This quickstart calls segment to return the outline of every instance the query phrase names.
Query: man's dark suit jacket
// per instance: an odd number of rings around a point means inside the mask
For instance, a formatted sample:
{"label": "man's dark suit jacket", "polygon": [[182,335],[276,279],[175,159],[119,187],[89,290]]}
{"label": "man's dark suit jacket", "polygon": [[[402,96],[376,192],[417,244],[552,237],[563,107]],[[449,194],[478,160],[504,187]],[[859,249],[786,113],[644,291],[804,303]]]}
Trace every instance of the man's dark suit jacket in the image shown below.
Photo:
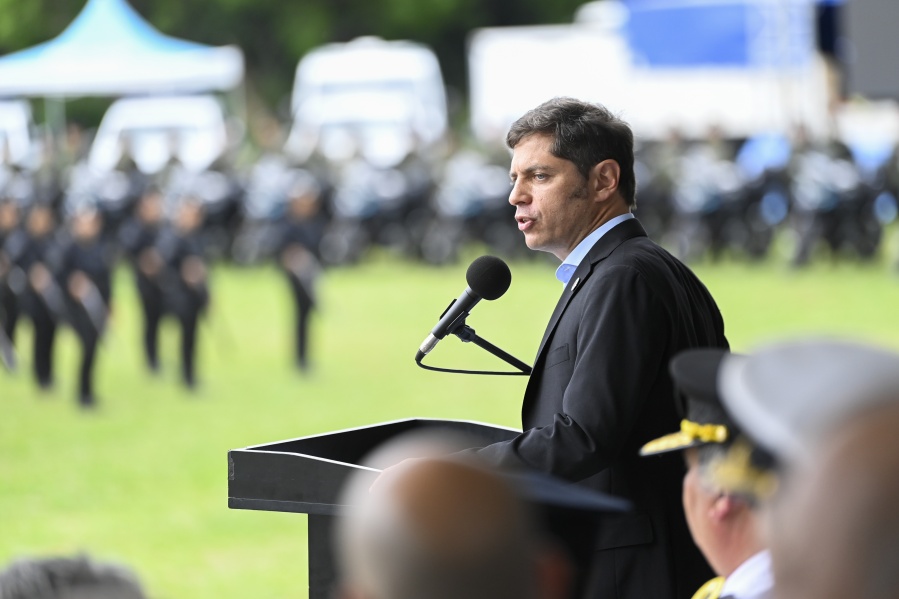
{"label": "man's dark suit jacket", "polygon": [[595,546],[583,596],[598,599],[688,599],[712,574],[692,540],[685,521],[680,493],[685,466],[679,453],[640,459],[637,451],[646,442],[680,428],[667,362],[679,351],[693,347],[728,347],[720,313],[708,290],[686,266],[650,240],[636,218],[616,225],[596,243],[572,275],[555,309],[541,343],[525,393],[522,409],[523,433],[512,440],[479,449],[479,455],[499,467],[531,467],[600,491],[629,499],[636,506],[633,513],[603,518],[597,526]]}

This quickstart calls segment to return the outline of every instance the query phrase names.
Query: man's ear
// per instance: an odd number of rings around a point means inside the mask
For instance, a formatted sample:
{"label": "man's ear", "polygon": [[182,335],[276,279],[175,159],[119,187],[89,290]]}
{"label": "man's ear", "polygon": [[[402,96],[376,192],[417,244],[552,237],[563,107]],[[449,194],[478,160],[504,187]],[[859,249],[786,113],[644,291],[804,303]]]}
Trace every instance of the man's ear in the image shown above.
{"label": "man's ear", "polygon": [[620,165],[614,159],[607,159],[596,164],[590,171],[590,180],[591,190],[598,201],[605,201],[612,197],[617,191],[620,178]]}
{"label": "man's ear", "polygon": [[741,501],[733,496],[722,493],[716,497],[709,510],[710,516],[714,522],[719,523],[731,518],[736,511],[740,509],[743,505]]}

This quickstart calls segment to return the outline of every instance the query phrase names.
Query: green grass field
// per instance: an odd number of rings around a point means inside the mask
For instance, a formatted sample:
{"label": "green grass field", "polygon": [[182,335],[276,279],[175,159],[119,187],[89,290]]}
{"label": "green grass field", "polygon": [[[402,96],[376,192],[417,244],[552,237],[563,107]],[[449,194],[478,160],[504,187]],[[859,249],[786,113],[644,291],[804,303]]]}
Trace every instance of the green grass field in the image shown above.
{"label": "green grass field", "polygon": [[[26,324],[20,331],[21,371],[12,377],[0,371],[0,567],[16,557],[81,552],[130,564],[156,599],[277,599],[306,597],[305,516],[227,509],[227,453],[228,449],[406,417],[462,418],[516,426],[524,377],[465,377],[421,371],[413,363],[414,352],[443,308],[463,290],[466,260],[454,267],[432,268],[376,255],[361,266],[331,270],[322,282],[322,310],[314,322],[314,373],[305,379],[292,369],[290,351],[292,319],[286,285],[274,269],[218,267],[212,272],[213,306],[200,334],[200,390],[193,395],[182,390],[177,381],[177,332],[172,325],[162,331],[163,375],[153,378],[144,370],[140,354],[137,298],[128,271],[118,272],[114,293],[114,321],[100,354],[97,374],[100,408],[93,413],[83,413],[75,405],[77,346],[73,335],[66,329],[57,342],[57,385],[50,394],[38,394],[31,383],[30,332]],[[773,339],[808,333],[850,335],[899,349],[899,277],[883,262],[867,266],[818,264],[798,274],[776,264],[699,265],[695,269],[719,301],[733,348],[742,351]],[[468,321],[481,336],[530,362],[560,290],[548,260],[512,263],[513,285],[503,299],[482,303]],[[441,343],[428,362],[476,367],[503,366],[481,350],[452,338]]]}

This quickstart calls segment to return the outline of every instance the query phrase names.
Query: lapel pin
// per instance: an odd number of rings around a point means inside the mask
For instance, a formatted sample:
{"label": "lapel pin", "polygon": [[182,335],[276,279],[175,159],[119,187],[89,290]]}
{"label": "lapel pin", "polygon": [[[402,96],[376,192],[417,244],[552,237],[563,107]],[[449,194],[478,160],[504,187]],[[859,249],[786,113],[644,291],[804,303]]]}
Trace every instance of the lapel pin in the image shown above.
{"label": "lapel pin", "polygon": [[578,276],[574,281],[571,287],[571,291],[574,291],[577,287],[580,281],[580,279]]}

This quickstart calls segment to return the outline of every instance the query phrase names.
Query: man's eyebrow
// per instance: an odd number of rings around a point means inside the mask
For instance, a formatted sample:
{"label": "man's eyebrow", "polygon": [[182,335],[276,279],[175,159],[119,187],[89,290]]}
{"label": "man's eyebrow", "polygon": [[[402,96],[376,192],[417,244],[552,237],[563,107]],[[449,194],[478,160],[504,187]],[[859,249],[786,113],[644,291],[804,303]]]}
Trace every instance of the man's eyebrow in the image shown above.
{"label": "man's eyebrow", "polygon": [[[538,165],[532,165],[522,170],[522,174],[532,174],[539,171],[551,171],[554,169],[549,165],[536,164]],[[510,179],[515,180],[518,176],[512,171],[509,172]]]}

